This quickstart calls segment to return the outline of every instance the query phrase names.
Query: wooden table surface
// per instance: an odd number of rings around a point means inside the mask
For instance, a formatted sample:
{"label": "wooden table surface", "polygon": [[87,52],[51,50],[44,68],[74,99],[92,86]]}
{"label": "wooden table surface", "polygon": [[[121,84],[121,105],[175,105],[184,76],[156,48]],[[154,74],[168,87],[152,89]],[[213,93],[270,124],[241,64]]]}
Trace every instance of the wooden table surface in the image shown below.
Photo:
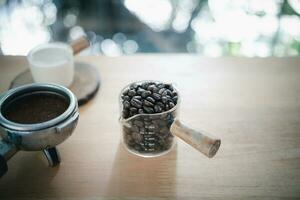
{"label": "wooden table surface", "polygon": [[[150,199],[170,198],[185,199],[300,199],[300,58],[206,58],[178,54],[180,55],[142,55],[114,58],[100,57],[78,57],[77,62],[86,62],[97,66],[102,80],[101,89],[92,101],[80,108],[80,120],[74,134],[65,142],[59,146],[62,162],[59,167],[49,169],[41,152],[20,152],[9,161],[9,172],[0,179],[0,199],[63,199],[88,200],[121,198]],[[120,143],[120,136],[118,95],[122,87],[131,82],[146,79],[154,79],[173,82],[177,84],[182,96],[180,118],[191,127],[207,130],[222,139],[222,145],[216,156],[210,160],[183,142],[178,139],[177,146],[168,154],[161,157],[147,159],[138,157],[127,152]],[[13,78],[28,66],[24,57],[0,57],[0,92],[4,92]]]}

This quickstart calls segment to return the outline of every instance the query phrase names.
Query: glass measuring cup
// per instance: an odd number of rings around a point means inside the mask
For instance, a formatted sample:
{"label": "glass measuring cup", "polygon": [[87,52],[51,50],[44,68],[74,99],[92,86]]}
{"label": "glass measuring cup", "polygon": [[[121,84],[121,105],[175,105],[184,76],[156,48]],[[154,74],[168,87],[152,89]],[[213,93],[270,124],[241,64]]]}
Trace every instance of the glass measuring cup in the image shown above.
{"label": "glass measuring cup", "polygon": [[170,127],[174,120],[177,115],[177,107],[173,107],[175,108],[162,113],[156,114],[139,114],[127,119],[121,119],[123,139],[123,143],[128,150],[133,153],[141,156],[148,157],[156,156],[164,154],[171,150],[175,143],[175,139],[170,131]]}
{"label": "glass measuring cup", "polygon": [[[179,121],[178,114],[180,103],[180,95],[174,84],[168,84],[157,81],[141,81],[139,82],[135,82],[126,86],[121,92],[119,99],[121,115],[120,120],[122,132],[122,141],[127,150],[134,154],[145,157],[152,157],[162,155],[170,151],[175,143],[175,136],[179,137],[186,142],[204,154],[209,157],[213,157],[219,148],[221,141],[207,134],[188,128]],[[122,115],[123,111],[123,103],[122,94],[134,85],[139,87],[146,82],[160,84],[170,85],[176,93],[178,97],[178,99],[175,106],[168,110],[160,113],[146,114],[144,113],[135,115],[125,119]]]}

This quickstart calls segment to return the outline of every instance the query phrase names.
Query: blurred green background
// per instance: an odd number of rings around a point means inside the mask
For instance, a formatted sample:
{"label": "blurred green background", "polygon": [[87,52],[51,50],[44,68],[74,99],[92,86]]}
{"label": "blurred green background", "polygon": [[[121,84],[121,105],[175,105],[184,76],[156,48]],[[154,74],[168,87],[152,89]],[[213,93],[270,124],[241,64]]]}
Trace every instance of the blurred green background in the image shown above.
{"label": "blurred green background", "polygon": [[103,54],[109,56],[119,56],[124,54],[145,53],[196,53],[200,55],[213,57],[224,56],[264,57],[275,56],[279,57],[286,56],[296,56],[300,54],[300,0],[0,0],[0,54],[11,55],[26,55],[30,49],[39,44],[51,41],[59,41],[68,42],[84,35],[90,38],[93,46],[82,53],[87,55]]}

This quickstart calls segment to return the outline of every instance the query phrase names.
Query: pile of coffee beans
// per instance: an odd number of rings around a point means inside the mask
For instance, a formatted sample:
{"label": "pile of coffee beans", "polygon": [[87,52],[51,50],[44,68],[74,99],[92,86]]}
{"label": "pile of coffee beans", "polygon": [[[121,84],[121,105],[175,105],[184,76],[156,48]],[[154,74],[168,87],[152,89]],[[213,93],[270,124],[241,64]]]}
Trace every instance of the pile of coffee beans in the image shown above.
{"label": "pile of coffee beans", "polygon": [[137,114],[149,114],[160,113],[166,111],[173,108],[177,104],[178,96],[177,92],[172,85],[156,82],[144,82],[140,84],[135,83],[131,85],[123,92],[121,97],[123,106],[123,118],[125,119],[133,116]]}
{"label": "pile of coffee beans", "polygon": [[[122,114],[124,119],[127,119],[123,125],[123,138],[124,142],[129,149],[140,154],[148,155],[151,154],[158,154],[168,150],[172,147],[174,137],[170,132],[170,127],[176,116],[176,109],[171,110],[177,104],[178,98],[177,92],[172,85],[159,82],[151,82],[147,81],[145,82],[131,84],[127,89],[125,89],[121,96],[123,109]],[[136,115],[138,114],[156,114],[154,115]],[[128,119],[134,115],[135,117]]]}

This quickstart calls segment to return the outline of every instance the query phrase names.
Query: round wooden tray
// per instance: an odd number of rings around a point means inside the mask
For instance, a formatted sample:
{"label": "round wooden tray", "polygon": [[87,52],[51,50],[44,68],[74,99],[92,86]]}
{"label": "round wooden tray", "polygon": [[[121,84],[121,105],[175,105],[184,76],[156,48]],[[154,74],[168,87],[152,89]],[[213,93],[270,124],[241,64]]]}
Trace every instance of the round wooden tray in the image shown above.
{"label": "round wooden tray", "polygon": [[[75,95],[77,97],[79,106],[84,104],[94,97],[98,90],[100,86],[100,79],[98,70],[94,67],[86,63],[79,62],[75,62],[75,70],[74,79],[72,84],[69,88]],[[31,74],[29,69],[27,69],[27,70],[18,75],[11,83],[10,88],[14,88],[22,85],[29,84],[34,82]]]}

